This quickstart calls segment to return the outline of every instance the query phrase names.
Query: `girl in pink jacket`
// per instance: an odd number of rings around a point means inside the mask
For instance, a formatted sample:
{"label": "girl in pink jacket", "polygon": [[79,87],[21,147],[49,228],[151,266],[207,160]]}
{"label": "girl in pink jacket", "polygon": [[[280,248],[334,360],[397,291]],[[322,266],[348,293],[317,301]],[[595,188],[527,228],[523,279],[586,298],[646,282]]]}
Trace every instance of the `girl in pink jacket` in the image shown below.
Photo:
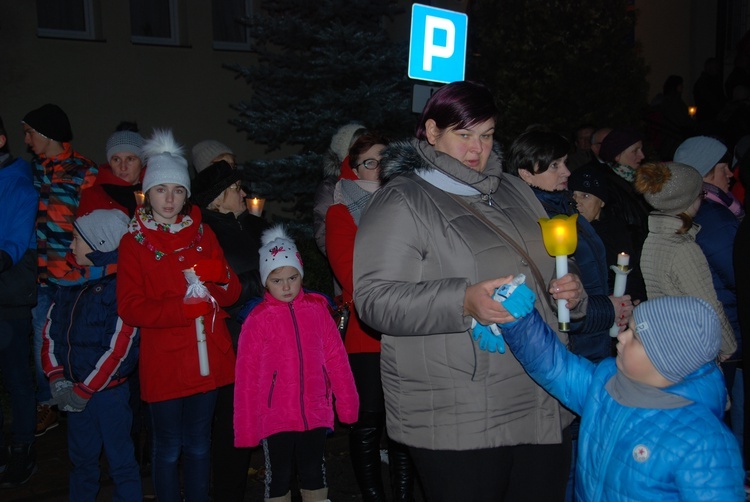
{"label": "girl in pink jacket", "polygon": [[344,346],[325,299],[320,295],[302,291],[303,265],[294,241],[289,238],[281,226],[276,226],[263,233],[260,254],[260,274],[267,291],[262,302],[254,308],[244,323],[239,341],[236,370],[234,430],[236,447],[263,446],[266,466],[265,501],[291,501],[291,478],[296,464],[303,501],[327,501],[328,486],[325,471],[324,454],[326,433],[334,424],[334,402],[340,422],[352,424],[357,421],[359,399]]}

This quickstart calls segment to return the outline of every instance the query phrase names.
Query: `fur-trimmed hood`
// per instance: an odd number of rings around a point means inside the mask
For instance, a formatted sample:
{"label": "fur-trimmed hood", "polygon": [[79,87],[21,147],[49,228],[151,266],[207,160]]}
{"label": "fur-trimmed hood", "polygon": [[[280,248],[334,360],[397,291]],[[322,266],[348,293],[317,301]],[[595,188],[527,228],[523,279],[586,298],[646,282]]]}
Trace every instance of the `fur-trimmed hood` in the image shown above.
{"label": "fur-trimmed hood", "polygon": [[449,155],[438,151],[426,141],[412,139],[393,142],[384,150],[381,162],[381,179],[383,184],[400,175],[422,171],[428,171],[437,170],[454,180],[474,188],[483,194],[491,194],[496,191],[500,181],[503,177],[502,166],[503,155],[498,143],[494,143],[493,148],[484,171],[480,173],[467,167]]}

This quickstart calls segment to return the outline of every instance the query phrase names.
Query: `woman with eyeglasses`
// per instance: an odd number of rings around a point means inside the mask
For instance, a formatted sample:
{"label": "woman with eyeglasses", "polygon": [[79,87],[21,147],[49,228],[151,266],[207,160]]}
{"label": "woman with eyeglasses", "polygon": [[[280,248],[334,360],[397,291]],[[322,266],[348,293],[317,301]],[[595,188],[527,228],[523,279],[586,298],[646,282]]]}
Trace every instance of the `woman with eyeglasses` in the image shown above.
{"label": "woman with eyeglasses", "polygon": [[[351,313],[344,339],[360,400],[359,418],[350,431],[350,452],[354,471],[364,502],[383,502],[389,499],[385,494],[381,472],[380,444],[385,425],[385,407],[380,376],[380,334],[361,321],[352,302],[353,288],[353,258],[355,237],[360,218],[366,208],[371,196],[380,186],[380,162],[384,148],[388,145],[388,140],[375,132],[364,132],[350,147],[348,157],[352,168],[342,164],[341,176],[334,189],[334,203],[328,210],[326,216],[326,242],[327,256],[336,278],[342,286],[343,301],[347,303]],[[388,451],[393,501],[413,501],[413,469],[406,446],[388,441]]]}
{"label": "woman with eyeglasses", "polygon": [[[260,236],[268,226],[265,220],[249,213],[245,203],[245,193],[241,186],[242,172],[233,168],[227,161],[221,160],[206,167],[198,173],[192,183],[192,200],[201,209],[203,221],[214,231],[228,263],[238,276],[241,287],[240,297],[233,305],[225,309],[229,316],[226,321],[236,352],[241,325],[236,316],[244,304],[252,297],[261,297],[264,291],[259,272],[259,250],[261,243]],[[234,384],[219,388],[214,421],[212,444],[213,500],[240,501],[244,499],[251,450],[244,448],[234,448],[233,415]]]}
{"label": "woman with eyeglasses", "polygon": [[[574,273],[549,282],[555,275],[555,259],[546,253],[538,220],[548,216],[526,182],[502,172],[502,156],[493,138],[496,122],[501,116],[490,90],[482,84],[464,81],[445,85],[430,97],[418,122],[415,138],[388,145],[381,162],[383,186],[374,194],[359,224],[354,251],[354,298],[361,320],[382,334],[380,355],[388,434],[394,440],[407,445],[428,501],[564,500],[572,444],[565,430],[574,417],[530,378],[499,337],[488,331],[477,334],[472,328],[472,319],[484,325],[514,321],[502,304],[492,299],[493,291],[521,272],[537,298],[535,305],[552,328],[558,327],[553,298],[566,299],[573,320],[585,313],[586,293]],[[567,334],[558,335],[567,344]]]}

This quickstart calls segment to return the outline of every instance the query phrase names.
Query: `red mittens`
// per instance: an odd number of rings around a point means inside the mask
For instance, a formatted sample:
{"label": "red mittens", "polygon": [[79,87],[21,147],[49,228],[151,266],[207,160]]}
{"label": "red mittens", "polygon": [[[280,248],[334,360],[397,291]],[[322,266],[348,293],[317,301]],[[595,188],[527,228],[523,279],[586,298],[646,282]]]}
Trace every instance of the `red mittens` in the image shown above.
{"label": "red mittens", "polygon": [[229,278],[228,275],[227,268],[222,260],[218,259],[200,259],[193,268],[196,274],[202,282],[227,283]]}
{"label": "red mittens", "polygon": [[204,316],[210,313],[212,309],[212,304],[207,301],[200,301],[196,303],[184,303],[183,307],[186,318],[191,319],[195,319],[201,316]]}

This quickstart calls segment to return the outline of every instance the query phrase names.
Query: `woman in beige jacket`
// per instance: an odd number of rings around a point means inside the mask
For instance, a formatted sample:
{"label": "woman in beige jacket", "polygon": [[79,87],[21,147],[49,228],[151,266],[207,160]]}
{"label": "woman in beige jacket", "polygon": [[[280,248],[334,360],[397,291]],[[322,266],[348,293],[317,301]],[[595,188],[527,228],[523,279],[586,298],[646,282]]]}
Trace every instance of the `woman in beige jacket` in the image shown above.
{"label": "woman in beige jacket", "polygon": [[703,252],[694,240],[701,227],[692,223],[703,199],[703,178],[696,169],[684,164],[673,162],[643,164],[636,173],[635,187],[655,210],[649,215],[648,222],[649,233],[644,243],[641,258],[641,268],[649,299],[665,296],[691,296],[700,298],[711,304],[718,314],[722,328],[722,341],[720,359],[724,360],[733,354],[737,347],[732,327],[726,317],[722,305],[718,300],[707,261]]}

